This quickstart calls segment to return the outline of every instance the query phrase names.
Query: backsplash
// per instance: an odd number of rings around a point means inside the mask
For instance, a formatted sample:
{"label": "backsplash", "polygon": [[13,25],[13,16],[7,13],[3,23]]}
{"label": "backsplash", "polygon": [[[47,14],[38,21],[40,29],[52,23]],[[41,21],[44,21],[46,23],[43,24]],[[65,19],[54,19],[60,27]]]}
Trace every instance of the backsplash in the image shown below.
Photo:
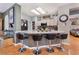
{"label": "backsplash", "polygon": [[42,26],[38,26],[37,29],[38,33],[40,31],[44,32],[45,31],[46,32],[54,30],[58,31],[56,30],[58,30],[58,26],[56,25],[52,25],[54,26],[46,26],[44,29]]}

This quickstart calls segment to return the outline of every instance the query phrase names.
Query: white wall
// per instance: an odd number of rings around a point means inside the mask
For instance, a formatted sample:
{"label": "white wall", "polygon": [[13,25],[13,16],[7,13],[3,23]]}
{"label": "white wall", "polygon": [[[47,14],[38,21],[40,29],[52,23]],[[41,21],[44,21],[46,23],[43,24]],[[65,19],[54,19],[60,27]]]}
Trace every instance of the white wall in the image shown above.
{"label": "white wall", "polygon": [[21,13],[21,19],[30,20],[32,18],[26,14]]}

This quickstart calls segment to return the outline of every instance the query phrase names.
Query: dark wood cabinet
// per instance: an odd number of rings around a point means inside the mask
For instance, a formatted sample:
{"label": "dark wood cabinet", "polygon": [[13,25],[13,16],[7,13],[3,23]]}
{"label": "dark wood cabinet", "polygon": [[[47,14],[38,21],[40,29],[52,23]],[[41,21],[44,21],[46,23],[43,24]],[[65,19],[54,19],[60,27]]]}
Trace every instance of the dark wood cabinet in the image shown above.
{"label": "dark wood cabinet", "polygon": [[35,21],[32,21],[32,30],[35,30]]}

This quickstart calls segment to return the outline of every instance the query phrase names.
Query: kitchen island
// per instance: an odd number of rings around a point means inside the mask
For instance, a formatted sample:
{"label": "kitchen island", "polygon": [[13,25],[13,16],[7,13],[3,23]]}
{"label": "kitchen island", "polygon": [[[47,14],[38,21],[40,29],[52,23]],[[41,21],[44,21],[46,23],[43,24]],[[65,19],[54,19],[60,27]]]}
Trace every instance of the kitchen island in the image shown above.
{"label": "kitchen island", "polygon": [[[29,47],[35,47],[36,45],[37,44],[33,41],[32,36],[32,35],[37,34],[42,34],[40,35],[46,34],[59,33],[64,33],[68,34],[66,32],[62,31],[53,31],[43,32],[31,31],[16,31],[15,34],[15,42],[19,39],[16,38],[16,34],[19,33],[23,33],[21,34],[25,33],[30,36],[29,37],[29,38],[28,40],[27,38]],[[39,42],[39,46],[48,45],[48,40],[45,40],[47,39],[43,37],[41,41]],[[53,42],[52,40],[52,44],[59,44],[59,40],[58,39],[57,43],[55,39]],[[69,40],[67,39],[69,38],[65,39],[65,43],[67,43],[66,40]]]}
{"label": "kitchen island", "polygon": [[44,32],[40,31],[39,32],[37,31],[17,31],[14,33],[22,33],[33,34],[45,34],[56,33],[67,33],[63,31],[46,31],[48,32],[42,31]]}

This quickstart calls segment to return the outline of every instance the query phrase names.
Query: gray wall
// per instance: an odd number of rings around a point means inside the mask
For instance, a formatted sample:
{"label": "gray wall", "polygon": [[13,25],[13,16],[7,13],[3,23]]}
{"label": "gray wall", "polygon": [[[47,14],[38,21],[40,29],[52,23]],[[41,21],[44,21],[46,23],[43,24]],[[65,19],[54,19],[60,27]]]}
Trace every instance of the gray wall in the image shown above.
{"label": "gray wall", "polygon": [[[79,14],[71,15],[70,16],[69,13],[69,9],[74,8],[79,8],[79,4],[77,3],[73,3],[69,4],[62,6],[58,9],[59,13],[59,16],[62,14],[67,13],[65,14],[69,15],[69,17],[69,19],[71,18],[72,17],[79,17]],[[69,32],[71,29],[78,28],[79,28],[79,25],[71,25],[71,21],[70,20],[68,20],[67,22],[67,26],[63,27],[62,26],[64,26],[64,24],[63,24],[59,22],[59,30],[62,30],[60,29],[67,31],[65,32]],[[61,26],[60,24],[61,24],[63,25]],[[59,18],[59,17],[58,17],[58,18]]]}
{"label": "gray wall", "polygon": [[[68,21],[64,23],[63,23],[59,21],[59,17],[63,14],[64,14],[68,15],[69,18],[69,16],[69,9],[64,6],[63,6],[59,8],[58,11],[58,29],[59,31],[63,31],[69,34],[70,28],[71,24],[69,19],[68,20]],[[65,40],[63,40],[64,43],[69,44],[69,36],[68,34],[68,38]],[[66,25],[64,24],[66,23]]]}
{"label": "gray wall", "polygon": [[[21,20],[20,22],[21,18],[21,6],[17,4],[14,4],[13,6],[8,9],[8,10],[3,13],[4,18],[4,22],[5,24],[9,22],[5,22],[5,15],[9,14],[9,10],[14,7],[14,30],[16,31],[21,30],[20,24],[21,26]],[[8,25],[6,25],[3,27],[6,28],[4,27]],[[4,30],[5,30],[5,29],[4,29]]]}
{"label": "gray wall", "polygon": [[[58,11],[59,15],[58,18],[59,20],[59,16],[63,14],[67,14],[69,17],[70,20],[70,17],[79,17],[79,14],[71,15],[69,15],[69,9],[74,8],[79,8],[79,4],[78,3],[74,4],[76,3],[72,3],[70,4],[69,4],[59,7]],[[71,21],[69,20],[65,23],[67,23],[66,27],[63,22],[62,24],[60,21],[58,22],[59,24],[58,28],[59,26],[59,30],[63,30],[67,32],[68,32],[72,29],[75,28],[79,28],[79,25],[71,25]],[[62,26],[61,27],[61,25],[62,25]]]}
{"label": "gray wall", "polygon": [[13,27],[15,27],[15,31],[20,31],[21,29],[21,6],[20,6],[16,4],[14,7],[15,7],[15,13],[14,11],[15,18],[14,16],[15,21],[13,22],[15,22],[15,26]]}
{"label": "gray wall", "polygon": [[[69,35],[69,31],[73,28],[77,28],[76,27],[78,28],[79,26],[77,25],[73,26],[71,25],[71,21],[69,19],[70,19],[69,10],[69,9],[77,7],[79,7],[79,4],[75,4],[71,3],[73,4],[69,4],[59,7],[58,12],[59,16],[58,14],[58,30],[60,31],[64,31],[68,33]],[[60,14],[61,16],[63,14],[67,14],[69,18],[68,20],[66,23],[66,25],[63,23],[59,21]],[[67,39],[62,42],[69,43],[70,41],[69,42],[69,37],[68,35],[68,39]]]}
{"label": "gray wall", "polygon": [[[64,23],[59,21],[59,17],[64,14],[68,15],[69,18],[69,16],[69,9],[65,7],[60,7],[58,10],[58,30],[60,31],[64,31],[68,33],[70,29],[71,24],[69,19],[68,20],[67,22]],[[66,23],[66,25],[64,24]]]}

